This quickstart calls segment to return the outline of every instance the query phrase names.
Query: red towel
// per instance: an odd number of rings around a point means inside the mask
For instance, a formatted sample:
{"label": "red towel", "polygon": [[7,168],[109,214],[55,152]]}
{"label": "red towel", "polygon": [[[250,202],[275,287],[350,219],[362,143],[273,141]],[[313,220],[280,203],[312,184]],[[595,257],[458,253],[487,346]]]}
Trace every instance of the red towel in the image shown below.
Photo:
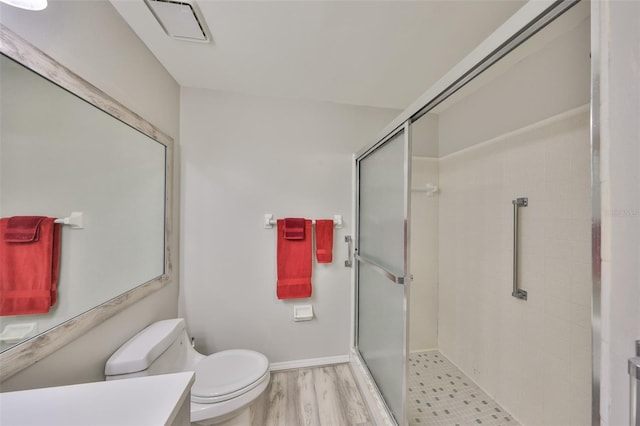
{"label": "red towel", "polygon": [[[54,224],[54,218],[36,217],[26,216],[0,219],[0,316],[21,315],[45,313],[56,303],[60,256],[60,224]],[[11,242],[17,240],[22,242]]]}
{"label": "red towel", "polygon": [[3,236],[5,242],[15,242],[19,243],[34,242],[39,240],[40,223],[46,218],[42,216],[18,216],[14,217],[8,218],[7,226]]}
{"label": "red towel", "polygon": [[332,261],[333,238],[334,234],[334,220],[316,220],[316,258],[318,263],[331,263]]}
{"label": "red towel", "polygon": [[312,289],[311,285],[312,265],[312,224],[311,220],[304,220],[304,239],[287,239],[285,236],[285,220],[281,219],[277,221],[278,234],[277,245],[277,295],[278,299],[285,299],[306,298],[311,297]]}
{"label": "red towel", "polygon": [[305,227],[306,223],[304,218],[284,218],[284,238],[290,240],[305,240]]}

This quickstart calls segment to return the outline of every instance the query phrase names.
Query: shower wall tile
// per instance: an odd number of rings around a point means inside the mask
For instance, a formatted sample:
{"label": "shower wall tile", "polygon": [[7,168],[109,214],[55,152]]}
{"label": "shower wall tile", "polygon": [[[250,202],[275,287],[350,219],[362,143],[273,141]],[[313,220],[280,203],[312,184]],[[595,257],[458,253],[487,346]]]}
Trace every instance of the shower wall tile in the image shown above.
{"label": "shower wall tile", "polygon": [[570,301],[571,296],[571,265],[567,262],[561,259],[546,257],[544,264],[545,271],[544,269],[545,298],[549,299],[554,298]]}
{"label": "shower wall tile", "polygon": [[589,194],[585,196],[584,194],[585,190],[583,188],[583,194],[579,194],[572,198],[571,209],[571,216],[576,219],[581,219],[591,224],[591,203],[590,188],[589,190]]}
{"label": "shower wall tile", "polygon": [[[424,193],[414,192],[411,199],[411,272],[414,278],[411,284],[410,317],[410,327],[409,327],[411,351],[433,349],[437,347],[438,287],[438,255],[439,251],[438,232],[438,197],[429,197]],[[412,187],[418,188],[423,187],[427,183],[438,185],[438,163],[437,159],[422,157],[413,157],[412,162]]]}
{"label": "shower wall tile", "polygon": [[[592,377],[582,374],[584,371],[591,368],[591,357],[589,352],[585,353],[585,349],[591,346],[591,328],[583,325],[572,324],[571,347],[571,375],[576,382],[590,385]],[[585,389],[589,386],[584,387],[580,387],[580,389]]]}
{"label": "shower wall tile", "polygon": [[559,298],[549,297],[546,301],[545,308],[548,315],[552,317],[560,320],[564,323],[568,323],[571,319],[571,304],[569,301]]}
{"label": "shower wall tile", "polygon": [[[533,131],[442,158],[440,162],[439,231],[439,290],[438,345],[444,354],[523,424],[558,425],[588,425],[591,400],[591,340],[590,329],[591,279],[590,254],[591,212],[589,170],[589,118],[587,111]],[[521,210],[521,287],[528,291],[528,301],[512,298],[512,198],[529,197],[529,206]]]}
{"label": "shower wall tile", "polygon": [[573,144],[567,143],[563,144],[555,144],[549,145],[545,151],[545,181],[553,185],[562,182],[568,181],[571,177],[571,165],[572,151],[574,148]]}
{"label": "shower wall tile", "polygon": [[[571,312],[570,316],[570,320],[573,324],[582,326],[591,322],[591,310],[589,306],[586,306],[575,303],[571,303],[570,308]],[[589,328],[589,332],[591,331]]]}
{"label": "shower wall tile", "polygon": [[587,268],[583,263],[579,263],[575,262],[571,264],[572,269],[571,280],[571,289],[572,301],[577,304],[591,309],[592,289],[590,263]]}
{"label": "shower wall tile", "polygon": [[584,265],[589,265],[591,260],[591,248],[590,239],[584,238],[579,238],[581,239],[571,241],[572,260],[576,262],[581,263]]}

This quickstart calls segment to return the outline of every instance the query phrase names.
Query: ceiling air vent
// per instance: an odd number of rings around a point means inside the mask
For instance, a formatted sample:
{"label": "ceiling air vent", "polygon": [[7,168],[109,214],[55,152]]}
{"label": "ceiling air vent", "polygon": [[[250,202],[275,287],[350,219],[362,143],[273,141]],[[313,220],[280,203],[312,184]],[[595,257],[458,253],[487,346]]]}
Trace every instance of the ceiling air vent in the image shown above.
{"label": "ceiling air vent", "polygon": [[187,0],[178,1],[172,0],[145,0],[145,2],[167,35],[174,38],[187,41],[204,42],[209,42],[211,39],[208,34],[208,30],[200,12],[194,2]]}

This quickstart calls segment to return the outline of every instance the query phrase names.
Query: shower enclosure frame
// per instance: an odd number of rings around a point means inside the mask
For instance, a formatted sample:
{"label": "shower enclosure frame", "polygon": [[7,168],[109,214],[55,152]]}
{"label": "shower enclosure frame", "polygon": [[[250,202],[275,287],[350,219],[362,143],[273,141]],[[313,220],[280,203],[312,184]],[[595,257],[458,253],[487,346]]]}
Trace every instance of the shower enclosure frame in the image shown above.
{"label": "shower enclosure frame", "polygon": [[[381,146],[404,128],[408,138],[409,160],[411,143],[410,138],[411,124],[445,100],[454,93],[576,4],[582,0],[541,0],[527,3],[477,48],[388,125],[382,132],[376,143],[355,154],[356,248],[359,237],[359,160]],[[591,6],[591,94],[590,107],[592,230],[591,240],[592,282],[591,334],[592,342],[592,392],[591,425],[600,425],[600,387],[601,331],[600,327],[601,311],[601,228],[600,157],[600,1],[592,1]],[[359,285],[358,268],[355,269],[354,327],[353,331],[354,355],[364,368],[365,380],[372,384],[386,408],[388,419],[395,420],[359,350],[359,331],[358,303]],[[409,285],[405,285],[405,315],[409,315]],[[403,393],[404,411],[398,424],[406,425],[406,389]],[[405,321],[404,352],[408,357],[408,321]],[[406,268],[405,277],[410,273],[408,267],[409,250],[406,244],[405,249]],[[410,218],[408,212],[405,216],[405,233],[410,228]],[[407,364],[405,355],[403,382],[406,388]],[[410,200],[410,186],[405,191],[405,201]],[[410,170],[410,160],[405,166],[405,173]],[[410,185],[410,174],[407,180]]]}
{"label": "shower enclosure frame", "polygon": [[[401,412],[396,414],[400,417],[399,424],[406,424],[407,420],[406,400],[408,368],[409,344],[409,313],[410,283],[412,279],[410,275],[410,241],[411,181],[411,127],[409,121],[407,120],[371,147],[364,148],[355,155],[355,194],[356,202],[355,225],[356,233],[354,253],[355,273],[355,282],[359,284],[359,266],[361,262],[370,266],[389,280],[388,285],[403,285],[403,313],[404,317],[403,353],[402,372],[403,370],[401,397],[403,407]],[[403,208],[404,212],[403,223],[403,269],[402,276],[396,276],[383,267],[360,255],[360,162],[400,134],[403,134],[404,140],[404,161],[403,168],[404,190]],[[356,297],[354,323],[355,336],[354,334],[355,354],[374,384],[373,375],[359,349],[359,336],[357,330],[359,329],[358,290],[356,285]],[[381,398],[389,417],[394,418],[392,411],[385,400]],[[376,391],[381,395],[379,387]]]}

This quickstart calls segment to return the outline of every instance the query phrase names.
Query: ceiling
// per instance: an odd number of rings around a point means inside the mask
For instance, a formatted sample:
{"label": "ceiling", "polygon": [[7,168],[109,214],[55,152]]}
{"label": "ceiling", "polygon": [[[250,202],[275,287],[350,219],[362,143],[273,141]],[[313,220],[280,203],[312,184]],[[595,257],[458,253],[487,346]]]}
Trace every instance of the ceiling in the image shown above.
{"label": "ceiling", "polygon": [[218,90],[282,98],[305,99],[389,108],[404,109],[524,4],[525,0],[339,1],[225,1],[199,0],[197,4],[213,37],[213,42],[207,44],[176,40],[167,36],[142,0],[110,0],[115,8],[181,86]]}

